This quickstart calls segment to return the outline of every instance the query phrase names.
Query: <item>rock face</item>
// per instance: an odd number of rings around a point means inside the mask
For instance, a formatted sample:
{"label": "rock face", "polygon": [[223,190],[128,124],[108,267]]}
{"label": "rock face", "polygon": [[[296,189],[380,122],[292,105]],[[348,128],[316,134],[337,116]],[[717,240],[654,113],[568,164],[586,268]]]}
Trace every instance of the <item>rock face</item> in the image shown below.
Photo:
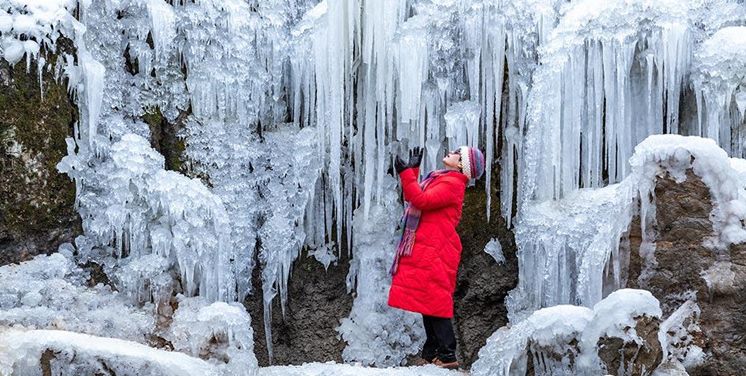
{"label": "rock face", "polygon": [[[507,229],[506,224],[500,213],[498,186],[493,180],[491,212],[489,224],[486,217],[486,198],[483,178],[476,186],[467,189],[461,222],[457,230],[461,239],[463,249],[455,294],[454,326],[458,342],[458,356],[463,365],[468,367],[476,360],[479,349],[485,345],[487,338],[499,328],[507,324],[507,310],[504,304],[505,297],[518,283],[518,262],[516,256],[516,249],[513,233]],[[502,266],[491,256],[484,251],[485,245],[493,238],[499,239],[506,261]]]}
{"label": "rock face", "polygon": [[[50,70],[44,69],[40,87],[36,63],[32,62],[29,73],[22,62],[11,67],[4,59],[0,59],[0,198],[0,265],[26,260],[37,254],[56,251],[59,244],[70,241],[81,232],[79,216],[74,209],[75,185],[68,177],[56,171],[56,165],[67,152],[65,138],[72,134],[73,125],[78,117],[77,108],[68,96],[66,84],[56,82]],[[72,49],[72,42],[61,38],[58,48],[63,51]],[[48,63],[53,66],[57,56],[47,56]]]}
{"label": "rock face", "polygon": [[[687,180],[679,184],[667,176],[658,179],[655,190],[656,213],[655,240],[656,247],[655,254],[657,265],[646,268],[645,263],[639,253],[641,239],[639,220],[633,222],[630,235],[631,252],[628,287],[648,289],[660,300],[665,318],[689,298],[695,298],[701,309],[700,324],[701,331],[693,342],[711,354],[700,366],[687,369],[691,375],[731,375],[744,374],[746,367],[746,342],[744,338],[746,331],[746,245],[734,246],[724,252],[717,252],[704,246],[702,242],[714,232],[709,217],[712,210],[712,204],[709,189],[698,176],[688,171]],[[703,276],[709,275],[721,282],[708,284]]]}
{"label": "rock face", "polygon": [[[288,302],[284,318],[278,297],[274,300],[272,310],[273,364],[279,365],[292,364],[298,365],[313,361],[324,362],[329,361],[342,362],[341,354],[346,344],[338,336],[336,329],[342,318],[348,317],[352,306],[353,298],[346,290],[346,278],[349,268],[349,260],[346,255],[347,251],[343,249],[342,258],[335,264],[331,264],[326,271],[323,265],[314,258],[303,255],[295,261],[288,288]],[[255,296],[249,296],[245,304],[251,316],[254,333],[254,350],[260,366],[266,366],[270,364],[267,351],[263,319],[263,308],[261,296],[261,278],[255,269],[254,282]]]}
{"label": "rock face", "polygon": [[660,320],[652,317],[643,316],[636,319],[635,333],[643,340],[644,343],[626,342],[622,338],[612,337],[603,337],[598,342],[598,354],[609,373],[639,376],[651,375],[660,363],[663,355],[661,345],[658,339],[658,334],[660,327]]}

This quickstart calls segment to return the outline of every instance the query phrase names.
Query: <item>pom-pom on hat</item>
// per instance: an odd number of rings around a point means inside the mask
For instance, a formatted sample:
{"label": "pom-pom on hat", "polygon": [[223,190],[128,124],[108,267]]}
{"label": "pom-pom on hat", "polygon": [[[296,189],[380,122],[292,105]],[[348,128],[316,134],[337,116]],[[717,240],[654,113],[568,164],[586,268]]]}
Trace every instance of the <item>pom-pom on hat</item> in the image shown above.
{"label": "pom-pom on hat", "polygon": [[479,149],[466,146],[462,146],[459,148],[461,157],[462,172],[470,179],[477,180],[483,175],[485,166],[485,159],[483,153]]}

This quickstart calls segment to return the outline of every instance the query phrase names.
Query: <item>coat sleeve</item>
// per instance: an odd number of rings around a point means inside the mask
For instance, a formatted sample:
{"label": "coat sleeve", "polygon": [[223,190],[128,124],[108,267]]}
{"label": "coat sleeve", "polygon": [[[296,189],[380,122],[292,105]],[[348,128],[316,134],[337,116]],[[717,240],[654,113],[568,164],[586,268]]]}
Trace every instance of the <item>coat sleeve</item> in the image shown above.
{"label": "coat sleeve", "polygon": [[415,168],[410,168],[401,172],[400,177],[405,200],[410,202],[413,206],[421,210],[433,210],[457,203],[458,197],[456,191],[460,188],[455,184],[453,184],[446,179],[434,182],[423,192],[417,180],[419,169]]}

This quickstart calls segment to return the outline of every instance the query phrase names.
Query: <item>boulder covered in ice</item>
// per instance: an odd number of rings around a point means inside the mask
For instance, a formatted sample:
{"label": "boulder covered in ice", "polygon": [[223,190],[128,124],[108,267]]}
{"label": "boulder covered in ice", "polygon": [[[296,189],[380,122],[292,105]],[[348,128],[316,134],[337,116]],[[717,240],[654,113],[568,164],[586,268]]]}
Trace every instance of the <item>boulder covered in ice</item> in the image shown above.
{"label": "boulder covered in ice", "polygon": [[661,313],[658,300],[645,290],[622,289],[614,292],[593,307],[593,309],[567,305],[560,305],[538,310],[524,320],[507,327],[501,328],[492,335],[479,353],[479,358],[472,368],[472,375],[522,375],[532,368],[536,374],[632,374],[648,374],[658,366],[662,357],[661,346],[657,338]]}
{"label": "boulder covered in ice", "polygon": [[257,367],[257,360],[254,354],[254,340],[250,317],[245,308],[239,303],[233,303],[215,302],[210,304],[202,297],[187,298],[179,295],[179,306],[174,314],[172,323],[164,336],[173,346],[174,350],[182,352],[208,361],[228,374],[239,374],[250,375],[254,373]]}

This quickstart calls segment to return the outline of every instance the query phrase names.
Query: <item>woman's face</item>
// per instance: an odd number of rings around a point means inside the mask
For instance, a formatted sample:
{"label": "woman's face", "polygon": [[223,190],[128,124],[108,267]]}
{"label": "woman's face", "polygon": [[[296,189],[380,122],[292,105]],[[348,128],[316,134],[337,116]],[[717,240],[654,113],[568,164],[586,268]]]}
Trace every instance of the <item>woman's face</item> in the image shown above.
{"label": "woman's face", "polygon": [[456,149],[455,151],[448,152],[444,158],[443,157],[443,162],[446,167],[449,167],[455,169],[459,169],[461,168],[460,164],[461,160],[460,149]]}

